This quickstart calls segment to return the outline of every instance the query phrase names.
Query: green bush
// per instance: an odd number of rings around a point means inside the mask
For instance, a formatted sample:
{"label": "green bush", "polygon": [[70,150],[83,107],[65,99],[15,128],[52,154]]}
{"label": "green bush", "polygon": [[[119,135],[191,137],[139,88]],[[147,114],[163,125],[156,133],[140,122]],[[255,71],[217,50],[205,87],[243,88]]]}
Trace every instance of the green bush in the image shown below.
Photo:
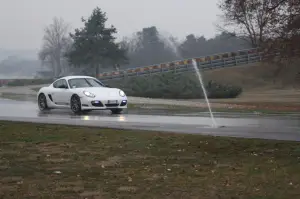
{"label": "green bush", "polygon": [[[116,80],[110,80],[106,82],[110,87],[115,87],[123,89],[125,93],[129,96],[143,97],[156,98],[179,99],[195,99],[204,98],[201,86],[198,80],[194,74],[181,74],[165,73],[161,74],[139,77],[134,77],[126,79]],[[209,98],[234,98],[242,93],[242,88],[234,86],[228,85],[222,85],[215,82],[210,81],[205,83],[206,90]]]}

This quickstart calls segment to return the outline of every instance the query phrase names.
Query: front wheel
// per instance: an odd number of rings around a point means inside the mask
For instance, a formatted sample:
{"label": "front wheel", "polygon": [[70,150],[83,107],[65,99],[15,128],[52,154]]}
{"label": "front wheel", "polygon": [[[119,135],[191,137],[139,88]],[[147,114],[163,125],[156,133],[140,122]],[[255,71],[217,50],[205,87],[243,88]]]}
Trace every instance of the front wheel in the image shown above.
{"label": "front wheel", "polygon": [[73,96],[72,96],[70,104],[71,106],[71,110],[74,112],[72,113],[78,114],[82,112],[81,107],[81,101],[79,97],[80,96],[75,96],[77,95]]}
{"label": "front wheel", "polygon": [[38,106],[40,110],[40,111],[44,111],[49,109],[48,104],[47,106],[47,101],[46,97],[43,93],[39,95],[38,98]]}
{"label": "front wheel", "polygon": [[123,110],[124,109],[120,109],[116,108],[117,109],[111,109],[112,114],[120,114]]}

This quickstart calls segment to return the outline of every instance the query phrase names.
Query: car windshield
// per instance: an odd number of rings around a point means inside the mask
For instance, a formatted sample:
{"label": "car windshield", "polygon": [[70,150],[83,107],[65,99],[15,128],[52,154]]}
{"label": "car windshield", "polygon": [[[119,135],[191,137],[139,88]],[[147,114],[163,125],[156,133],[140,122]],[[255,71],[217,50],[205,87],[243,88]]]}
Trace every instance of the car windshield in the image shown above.
{"label": "car windshield", "polygon": [[89,78],[76,78],[68,80],[70,87],[71,88],[77,88],[94,87],[104,87],[104,86],[101,82],[96,80],[97,79]]}

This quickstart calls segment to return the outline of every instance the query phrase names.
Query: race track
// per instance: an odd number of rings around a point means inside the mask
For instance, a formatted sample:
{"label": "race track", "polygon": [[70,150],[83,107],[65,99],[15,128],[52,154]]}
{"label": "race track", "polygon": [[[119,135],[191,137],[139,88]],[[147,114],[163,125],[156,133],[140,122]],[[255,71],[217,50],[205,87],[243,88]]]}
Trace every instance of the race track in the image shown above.
{"label": "race track", "polygon": [[300,122],[299,117],[263,117],[259,116],[255,117],[224,117],[224,116],[216,118],[219,128],[210,127],[212,123],[210,118],[205,116],[201,117],[197,116],[174,116],[152,115],[131,114],[129,109],[127,113],[119,115],[111,115],[110,112],[104,111],[94,111],[85,115],[76,116],[69,110],[52,110],[46,113],[39,112],[36,104],[29,101],[17,101],[4,99],[0,99],[0,120],[7,121],[19,121],[54,124],[62,124],[86,126],[103,127],[129,129],[151,130],[164,132],[185,133],[201,134],[205,135],[222,136],[253,138],[274,139],[279,140],[291,140],[300,141]]}

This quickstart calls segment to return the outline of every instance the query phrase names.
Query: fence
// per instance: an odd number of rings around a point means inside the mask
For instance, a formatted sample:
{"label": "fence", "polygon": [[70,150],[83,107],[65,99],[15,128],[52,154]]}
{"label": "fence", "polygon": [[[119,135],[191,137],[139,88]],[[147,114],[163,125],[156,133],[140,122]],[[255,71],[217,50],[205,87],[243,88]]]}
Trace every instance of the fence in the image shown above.
{"label": "fence", "polygon": [[262,58],[261,53],[258,49],[254,48],[252,49],[248,49],[235,52],[231,52],[218,54],[196,58],[192,58],[184,60],[177,61],[155,65],[142,67],[132,68],[120,71],[115,71],[102,73],[97,76],[101,81],[105,81],[115,79],[129,78],[130,77],[148,75],[159,73],[168,72],[181,73],[190,71],[194,71],[192,64],[192,59],[195,59],[199,68],[202,70],[209,70],[228,67],[237,66],[251,63],[260,62]]}

